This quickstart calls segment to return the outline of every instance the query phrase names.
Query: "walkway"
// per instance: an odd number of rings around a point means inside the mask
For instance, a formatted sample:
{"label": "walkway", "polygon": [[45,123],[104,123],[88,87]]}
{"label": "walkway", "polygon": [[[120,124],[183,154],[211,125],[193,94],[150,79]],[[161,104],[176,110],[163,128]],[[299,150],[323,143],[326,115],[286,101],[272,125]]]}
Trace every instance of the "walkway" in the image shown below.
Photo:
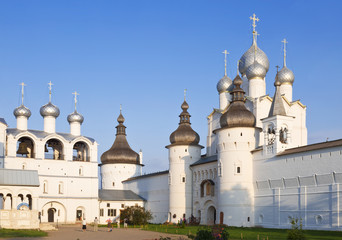
{"label": "walkway", "polygon": [[[98,232],[94,232],[92,226],[86,227],[88,228],[86,232],[81,231],[81,225],[66,225],[61,227],[56,231],[48,231],[48,237],[40,238],[16,238],[19,240],[65,240],[94,240],[98,239],[103,240],[149,240],[159,240],[160,237],[169,237],[173,240],[179,240],[182,235],[177,235],[161,233],[157,232],[146,231],[138,229],[134,229],[130,228],[126,229],[120,228],[121,229],[114,228],[112,232],[107,232],[107,228],[102,228],[104,227],[99,228]],[[182,239],[187,239],[186,236],[182,236]]]}

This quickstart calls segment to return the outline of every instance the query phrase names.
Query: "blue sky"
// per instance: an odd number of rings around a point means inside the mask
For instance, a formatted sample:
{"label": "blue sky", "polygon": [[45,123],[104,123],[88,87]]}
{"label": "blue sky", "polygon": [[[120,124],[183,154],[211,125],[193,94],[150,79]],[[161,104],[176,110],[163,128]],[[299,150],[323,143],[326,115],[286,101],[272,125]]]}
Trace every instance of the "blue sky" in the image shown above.
{"label": "blue sky", "polygon": [[29,129],[43,129],[43,120],[39,113],[39,108],[48,101],[48,81],[54,82],[52,101],[61,111],[56,128],[58,132],[70,132],[66,118],[73,110],[73,94],[75,90],[80,93],[78,109],[85,118],[81,133],[96,139],[99,144],[99,156],[111,146],[115,137],[115,129],[120,103],[123,108],[129,143],[136,152],[142,149],[144,154],[145,172],[168,169],[167,151],[164,147],[169,144],[169,134],[177,128],[184,89],[188,89],[187,97],[193,127],[200,135],[202,145],[206,145],[207,127],[206,117],[219,102],[215,84],[224,74],[223,49],[230,51],[228,58],[228,74],[232,79],[236,73],[236,62],[251,45],[252,29],[249,18],[254,12],[260,19],[257,28],[259,34],[258,45],[267,55],[270,61],[270,69],[266,77],[267,93],[273,96],[274,90],[273,83],[277,65],[282,65],[282,39],[286,38],[288,42],[287,66],[295,73],[294,99],[300,99],[307,107],[307,125],[310,143],[341,138],[342,134],[341,120],[342,116],[340,94],[342,87],[340,72],[342,68],[342,30],[340,17],[341,1],[198,1],[128,1],[0,1],[0,116],[5,118],[11,128],[17,126],[12,110],[20,104],[20,82],[26,82],[25,104],[33,112],[29,122]]}

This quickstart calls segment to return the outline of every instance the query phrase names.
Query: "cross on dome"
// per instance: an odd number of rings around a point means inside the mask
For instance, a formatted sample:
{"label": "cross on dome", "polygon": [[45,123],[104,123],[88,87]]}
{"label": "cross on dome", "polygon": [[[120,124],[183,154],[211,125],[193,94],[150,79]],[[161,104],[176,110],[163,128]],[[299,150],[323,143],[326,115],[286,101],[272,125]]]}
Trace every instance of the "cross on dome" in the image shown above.
{"label": "cross on dome", "polygon": [[51,102],[51,95],[52,85],[53,85],[51,81],[48,83],[49,87],[49,102]]}
{"label": "cross on dome", "polygon": [[74,96],[75,112],[77,109],[76,107],[77,103],[77,95],[78,95],[80,94],[75,91],[76,92],[72,93]]}
{"label": "cross on dome", "polygon": [[254,12],[252,16],[250,16],[250,20],[254,21],[253,22],[252,24],[253,30],[253,40],[257,41],[256,40],[257,33],[256,30],[256,21],[257,23],[260,19],[256,17],[255,13]]}
{"label": "cross on dome", "polygon": [[222,52],[225,56],[225,76],[227,76],[227,55],[230,53],[226,50],[225,50]]}
{"label": "cross on dome", "polygon": [[284,38],[282,42],[283,44],[284,42],[284,50],[283,48],[284,54],[284,67],[286,67],[286,44],[288,43],[285,38]]}
{"label": "cross on dome", "polygon": [[24,86],[26,86],[23,81],[22,83],[18,84],[21,85],[21,98],[22,96],[21,101],[22,99],[21,104],[24,105]]}

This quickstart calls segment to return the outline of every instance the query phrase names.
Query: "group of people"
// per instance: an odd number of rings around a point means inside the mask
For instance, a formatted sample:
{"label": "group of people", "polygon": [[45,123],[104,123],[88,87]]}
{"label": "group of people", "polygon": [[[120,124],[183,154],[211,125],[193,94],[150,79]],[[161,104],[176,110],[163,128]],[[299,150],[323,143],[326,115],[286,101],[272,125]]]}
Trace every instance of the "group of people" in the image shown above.
{"label": "group of people", "polygon": [[[120,218],[115,218],[112,220],[109,218],[110,219],[106,220],[107,224],[108,232],[111,232],[113,230],[113,226],[116,221],[117,227],[118,228],[120,228]],[[98,225],[99,221],[97,217],[95,217],[94,222],[94,230],[95,232],[98,231]],[[86,219],[84,217],[82,220],[82,230],[83,232],[86,231],[87,227],[86,223]],[[128,226],[126,217],[123,222],[124,224],[124,228],[127,228]]]}
{"label": "group of people", "polygon": [[[82,230],[83,232],[86,231],[87,228],[86,223],[86,218],[83,218],[82,221]],[[99,221],[97,217],[95,217],[94,222],[94,231],[98,231],[98,225]]]}

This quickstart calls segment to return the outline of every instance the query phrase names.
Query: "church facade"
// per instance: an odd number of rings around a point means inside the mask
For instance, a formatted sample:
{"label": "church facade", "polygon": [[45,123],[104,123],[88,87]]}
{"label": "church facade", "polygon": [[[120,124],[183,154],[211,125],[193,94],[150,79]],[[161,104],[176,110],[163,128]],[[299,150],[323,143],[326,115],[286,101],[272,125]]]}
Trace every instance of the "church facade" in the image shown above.
{"label": "church facade", "polygon": [[142,175],[142,153],[136,153],[127,143],[125,120],[121,112],[118,118],[116,137],[112,147],[101,155],[101,163],[98,164],[97,141],[81,135],[82,115],[76,111],[76,92],[75,97],[75,111],[69,115],[70,133],[55,133],[55,120],[59,115],[59,110],[51,101],[51,84],[49,102],[39,110],[44,120],[44,130],[29,130],[27,126],[31,111],[23,104],[13,111],[17,121],[17,128],[8,128],[4,119],[0,119],[0,174],[0,221],[3,227],[9,227],[11,217],[19,219],[20,213],[35,212],[40,222],[74,223],[84,218],[91,223],[96,216],[104,224],[109,217],[116,222],[120,217],[120,211],[128,206],[142,206],[151,211],[154,223],[176,222],[183,218],[203,224],[226,224],[230,226],[290,228],[290,218],[301,218],[305,229],[342,229],[340,204],[342,195],[340,189],[342,181],[342,140],[338,140],[307,145],[306,106],[297,100],[293,100],[292,89],[294,82],[294,74],[286,65],[286,40],[284,40],[284,64],[274,77],[275,96],[266,95],[266,76],[270,65],[267,56],[257,45],[256,18],[253,14],[253,39],[251,47],[239,58],[237,76],[232,80],[225,74],[217,84],[219,104],[208,116],[208,133],[205,147],[199,145],[200,137],[191,126],[189,106],[185,98],[181,106],[179,126],[170,136],[170,144],[166,146],[169,156],[169,170]]}

